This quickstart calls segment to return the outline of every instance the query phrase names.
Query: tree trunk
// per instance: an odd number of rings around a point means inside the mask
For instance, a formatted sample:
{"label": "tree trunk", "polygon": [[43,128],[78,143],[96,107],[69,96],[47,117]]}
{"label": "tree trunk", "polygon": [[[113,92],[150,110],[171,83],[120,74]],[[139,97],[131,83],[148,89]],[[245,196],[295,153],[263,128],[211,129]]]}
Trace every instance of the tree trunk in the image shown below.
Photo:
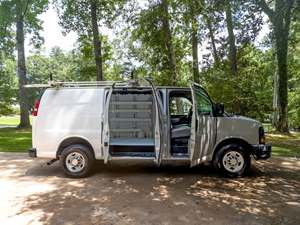
{"label": "tree trunk", "polygon": [[198,49],[198,45],[197,32],[193,31],[192,32],[192,47],[193,63],[193,78],[194,82],[198,83],[200,82],[199,71],[199,66]]}
{"label": "tree trunk", "polygon": [[289,132],[288,127],[288,86],[287,82],[288,78],[287,63],[288,41],[288,33],[284,32],[284,29],[280,29],[283,28],[277,25],[275,29],[274,30],[276,42],[276,55],[277,59],[278,77],[278,121],[276,129],[281,132]]}
{"label": "tree trunk", "polygon": [[277,61],[278,83],[278,89],[274,87],[275,91],[278,90],[277,97],[278,95],[278,122],[276,127],[277,131],[284,132],[289,132],[288,121],[288,56],[288,38],[289,34],[291,17],[291,13],[292,7],[295,2],[294,0],[275,0],[275,10],[271,9],[268,4],[265,0],[261,0],[257,2],[261,8],[268,16],[272,24],[274,33],[276,56]]}
{"label": "tree trunk", "polygon": [[226,22],[228,34],[229,48],[229,55],[231,66],[231,71],[233,76],[237,76],[237,53],[235,41],[235,38],[233,30],[233,26],[232,13],[231,9],[230,0],[226,0],[225,2]]}
{"label": "tree trunk", "polygon": [[268,16],[272,24],[274,33],[275,45],[277,64],[277,73],[278,78],[276,78],[278,87],[274,87],[274,91],[277,91],[276,95],[278,103],[278,122],[276,125],[276,130],[282,132],[289,132],[288,121],[288,56],[288,38],[289,34],[291,17],[291,13],[292,7],[295,2],[294,0],[275,0],[275,10],[271,9],[268,4],[265,0],[261,0],[257,2],[261,8]]}
{"label": "tree trunk", "polygon": [[281,1],[283,0],[275,0],[275,16],[274,12],[269,15],[273,25],[274,34],[275,38],[275,45],[277,62],[278,80],[278,122],[276,128],[279,132],[289,133],[288,118],[288,39],[290,27],[291,13],[292,6],[294,2],[293,0]]}
{"label": "tree trunk", "polygon": [[162,8],[163,15],[162,16],[162,27],[164,35],[165,42],[169,64],[169,68],[171,76],[171,85],[176,85],[177,78],[176,59],[172,41],[172,36],[170,27],[168,5],[168,0],[162,0],[161,4]]}
{"label": "tree trunk", "polygon": [[16,32],[16,37],[17,59],[17,72],[19,84],[19,93],[20,115],[20,122],[18,126],[20,128],[25,128],[30,127],[29,112],[29,108],[27,103],[26,92],[25,88],[22,86],[27,83],[26,74],[25,56],[24,43],[24,19],[21,10],[17,10]]}
{"label": "tree trunk", "polygon": [[272,121],[272,125],[273,127],[277,127],[278,125],[278,108],[279,104],[278,99],[278,71],[276,70],[274,75],[273,88],[273,106]]}
{"label": "tree trunk", "polygon": [[94,51],[94,55],[96,66],[97,78],[96,76],[97,81],[102,81],[103,79],[103,73],[102,60],[101,43],[101,39],[100,39],[98,26],[97,19],[97,5],[95,0],[90,0],[90,9],[91,17],[92,29],[93,39]]}
{"label": "tree trunk", "polygon": [[193,66],[193,78],[194,82],[198,83],[200,82],[199,71],[199,66],[198,49],[198,40],[197,33],[198,35],[197,28],[198,30],[197,20],[194,14],[193,13],[193,9],[191,9],[192,22],[191,23],[192,29],[191,36],[192,48]]}
{"label": "tree trunk", "polygon": [[206,21],[209,33],[209,39],[210,37],[212,47],[213,53],[214,62],[218,65],[219,63],[219,58],[216,46],[216,42],[215,40],[214,33],[212,25],[210,18],[207,18],[206,16]]}

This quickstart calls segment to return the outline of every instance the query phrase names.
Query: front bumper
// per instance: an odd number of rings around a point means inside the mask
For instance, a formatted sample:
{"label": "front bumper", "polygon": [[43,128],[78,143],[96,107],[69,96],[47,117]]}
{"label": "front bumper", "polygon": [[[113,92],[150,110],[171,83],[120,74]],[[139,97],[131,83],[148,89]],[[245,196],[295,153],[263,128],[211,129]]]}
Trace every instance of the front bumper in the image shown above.
{"label": "front bumper", "polygon": [[36,158],[37,156],[36,149],[34,148],[32,148],[28,150],[28,154],[30,158],[31,157]]}
{"label": "front bumper", "polygon": [[272,148],[270,144],[261,144],[257,145],[252,145],[253,150],[253,154],[255,158],[255,159],[260,160],[265,160],[271,157],[271,154]]}

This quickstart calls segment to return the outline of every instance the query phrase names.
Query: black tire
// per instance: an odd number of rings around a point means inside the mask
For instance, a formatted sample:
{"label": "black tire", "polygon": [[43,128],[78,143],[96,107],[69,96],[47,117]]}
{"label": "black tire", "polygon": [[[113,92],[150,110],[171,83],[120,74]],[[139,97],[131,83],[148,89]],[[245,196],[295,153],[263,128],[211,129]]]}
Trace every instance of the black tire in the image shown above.
{"label": "black tire", "polygon": [[[68,177],[75,178],[81,178],[85,177],[89,175],[93,166],[95,159],[91,149],[85,145],[79,144],[68,145],[65,149],[64,148],[60,156],[60,163],[62,168],[64,172]],[[72,154],[74,154],[78,153],[77,155],[82,156],[84,159],[84,167],[83,165],[81,169],[80,167],[80,171],[73,171],[68,168],[67,164],[69,163],[70,166],[70,162],[67,162],[67,160],[68,156],[72,157],[71,153]]]}
{"label": "black tire", "polygon": [[[224,145],[221,149],[219,149],[214,158],[213,163],[214,167],[225,176],[233,178],[241,177],[248,173],[250,169],[251,165],[251,158],[248,152],[241,145],[235,144]],[[238,162],[238,167],[237,166],[238,171],[233,171],[226,168],[231,167],[223,164],[227,161],[223,158],[226,157],[235,152],[236,152],[240,159],[241,156],[243,160],[243,163],[239,164]],[[224,163],[223,159],[226,161]]]}

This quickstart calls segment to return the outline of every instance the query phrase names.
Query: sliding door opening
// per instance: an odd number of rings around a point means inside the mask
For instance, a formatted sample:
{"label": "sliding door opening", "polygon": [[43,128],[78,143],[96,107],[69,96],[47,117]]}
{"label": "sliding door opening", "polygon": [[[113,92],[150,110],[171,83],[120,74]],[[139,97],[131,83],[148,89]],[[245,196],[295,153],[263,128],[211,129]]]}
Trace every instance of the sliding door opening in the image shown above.
{"label": "sliding door opening", "polygon": [[125,89],[117,89],[112,92],[111,99],[109,105],[109,122],[110,142],[109,151],[112,156],[144,156],[155,157],[155,140],[154,136],[155,124],[155,105],[152,90],[133,88],[127,88]]}

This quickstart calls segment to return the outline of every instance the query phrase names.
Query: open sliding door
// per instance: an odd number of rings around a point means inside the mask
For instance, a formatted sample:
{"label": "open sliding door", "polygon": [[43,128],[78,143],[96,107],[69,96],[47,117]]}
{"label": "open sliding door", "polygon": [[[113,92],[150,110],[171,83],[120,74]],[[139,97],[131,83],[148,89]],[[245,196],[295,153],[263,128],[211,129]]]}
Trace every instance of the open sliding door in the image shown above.
{"label": "open sliding door", "polygon": [[105,92],[104,106],[102,122],[103,123],[102,138],[103,153],[104,163],[107,163],[109,159],[109,152],[110,138],[109,119],[109,106],[113,90],[114,86],[114,83],[106,93]]}
{"label": "open sliding door", "polygon": [[213,146],[215,141],[216,133],[216,119],[213,115],[213,104],[209,97],[207,93],[199,84],[195,83],[191,83],[190,85],[193,101],[193,111],[191,127],[191,135],[190,139],[189,152],[190,156],[191,166],[195,166],[207,160],[208,156],[211,154]]}

